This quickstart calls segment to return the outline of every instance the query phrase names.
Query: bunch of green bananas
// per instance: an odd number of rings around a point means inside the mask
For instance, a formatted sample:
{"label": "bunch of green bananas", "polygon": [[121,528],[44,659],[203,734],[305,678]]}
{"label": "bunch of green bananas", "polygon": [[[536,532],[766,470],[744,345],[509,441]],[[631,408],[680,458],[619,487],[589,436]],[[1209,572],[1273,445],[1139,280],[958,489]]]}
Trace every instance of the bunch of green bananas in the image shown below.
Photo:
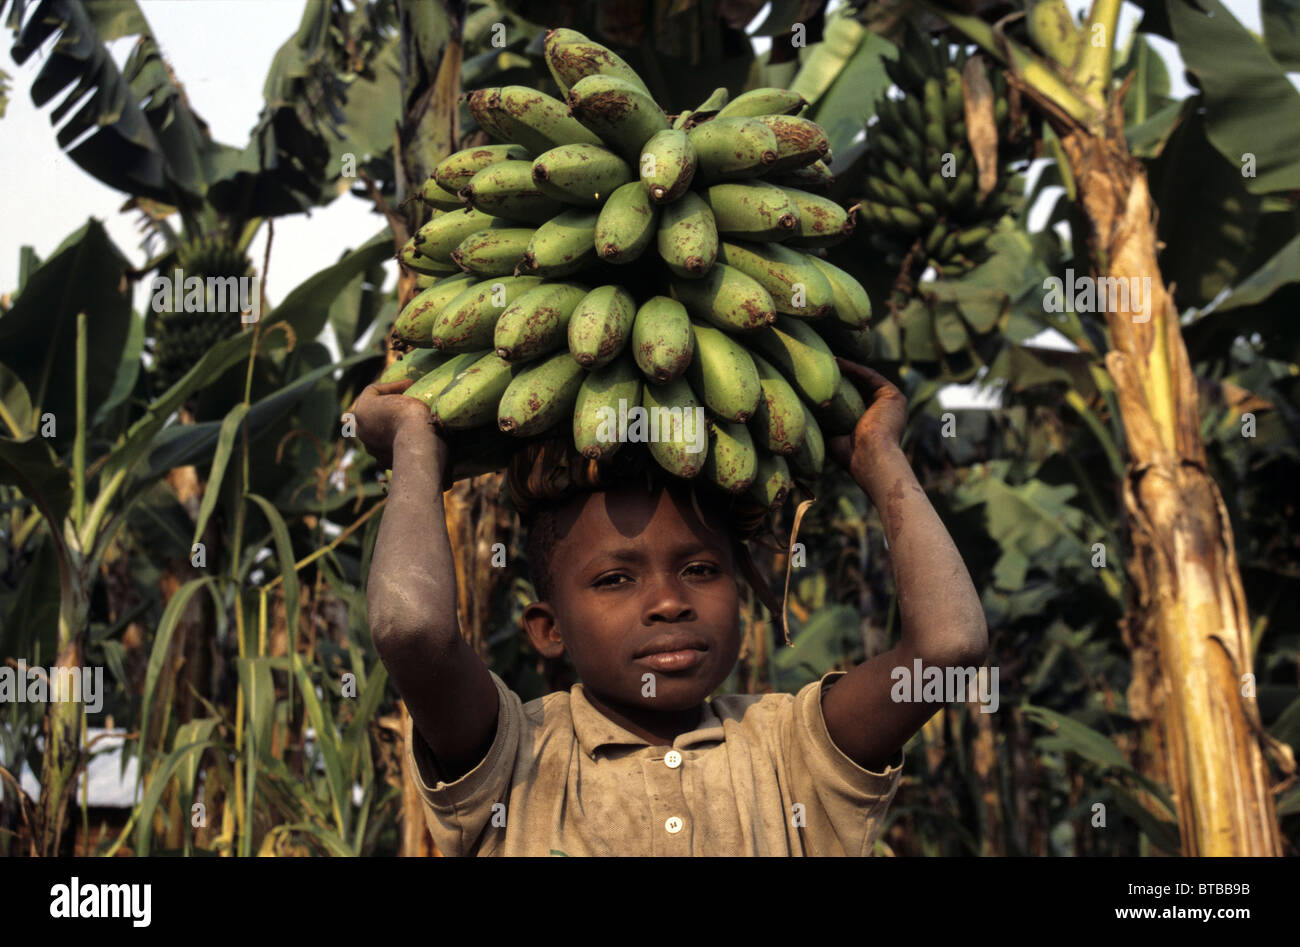
{"label": "bunch of green bananas", "polygon": [[[151,329],[154,339],[154,379],[158,390],[165,390],[186,374],[214,345],[242,330],[238,292],[225,299],[224,311],[218,311],[217,301],[206,299],[201,311],[187,311],[185,306],[168,306],[155,310]],[[208,278],[246,277],[253,273],[251,260],[223,237],[200,235],[180,243],[175,249],[175,267],[170,274],[162,274],[174,281],[187,281],[196,276],[206,284]]]}
{"label": "bunch of green bananas", "polygon": [[443,160],[418,194],[435,214],[400,251],[398,260],[421,276],[422,291],[400,312],[393,334],[413,351],[390,367],[382,379],[416,378],[407,394],[425,401],[444,432],[480,432],[486,450],[500,445],[492,437],[528,438],[571,425],[574,447],[588,458],[606,459],[621,447],[608,422],[619,416],[620,438],[644,441],[621,423],[631,409],[703,409],[708,436],[649,439],[649,452],[668,473],[687,478],[702,475],[729,492],[750,495],[771,510],[782,505],[796,477],[808,483],[822,472],[825,436],[847,433],[865,409],[860,394],[842,375],[831,351],[843,337],[865,338],[872,304],[855,278],[822,259],[818,251],[850,236],[856,215],[817,193],[829,183],[827,136],[817,124],[796,115],[807,105],[797,93],[760,88],[731,99],[721,88],[696,109],[670,117],[625,60],[574,30],[548,31],[543,51],[550,71],[567,102],[523,86],[481,89],[467,96],[475,120],[502,143],[462,150]]}
{"label": "bunch of green bananas", "polygon": [[862,216],[873,225],[871,241],[892,266],[900,266],[910,252],[918,273],[928,263],[945,276],[960,277],[988,256],[985,245],[997,221],[1014,203],[1012,176],[1006,172],[1009,104],[1001,71],[996,69],[990,83],[994,93],[994,112],[1003,161],[995,188],[980,199],[977,168],[967,137],[961,72],[968,58],[963,48],[953,56],[946,41],[933,43],[910,26],[905,30],[897,58],[885,60],[886,73],[903,94],[901,100],[885,95],[876,103],[877,124],[868,127]]}

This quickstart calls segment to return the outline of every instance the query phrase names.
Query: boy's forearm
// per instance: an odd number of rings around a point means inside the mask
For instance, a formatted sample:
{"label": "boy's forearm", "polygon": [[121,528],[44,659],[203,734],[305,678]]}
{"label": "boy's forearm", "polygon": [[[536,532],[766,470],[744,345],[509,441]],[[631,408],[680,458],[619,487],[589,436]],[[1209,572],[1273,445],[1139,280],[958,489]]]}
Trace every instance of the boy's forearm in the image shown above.
{"label": "boy's forearm", "polygon": [[868,460],[855,466],[852,475],[880,512],[895,576],[901,621],[902,644],[927,663],[944,664],[981,663],[987,650],[987,626],[980,600],[958,550],[914,474],[899,445],[891,444],[872,451]]}
{"label": "boy's forearm", "polygon": [[380,651],[404,655],[442,648],[459,634],[454,566],[446,526],[441,487],[447,451],[430,424],[400,427],[393,441],[392,476],[386,509],[383,514],[370,567],[367,595],[370,624]]}

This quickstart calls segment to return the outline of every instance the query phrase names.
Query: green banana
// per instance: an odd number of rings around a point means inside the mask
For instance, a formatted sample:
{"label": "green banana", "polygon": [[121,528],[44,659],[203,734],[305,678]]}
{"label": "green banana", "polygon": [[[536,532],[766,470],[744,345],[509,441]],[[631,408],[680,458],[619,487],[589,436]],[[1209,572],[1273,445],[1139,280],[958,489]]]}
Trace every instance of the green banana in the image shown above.
{"label": "green banana", "polygon": [[684,194],[694,178],[698,163],[697,155],[688,135],[680,130],[669,129],[657,133],[646,142],[639,157],[639,177],[651,200],[658,204],[673,202]]}
{"label": "green banana", "polygon": [[947,120],[947,112],[944,95],[944,84],[939,77],[932,75],[926,78],[922,88],[922,103],[927,126],[936,125],[941,129],[945,127]]}
{"label": "green banana", "polygon": [[533,228],[505,228],[479,231],[466,237],[452,253],[452,260],[465,271],[484,277],[503,276],[511,275],[522,260],[535,232]]}
{"label": "green banana", "polygon": [[463,149],[449,156],[435,167],[433,177],[441,188],[454,195],[466,186],[477,172],[493,164],[508,160],[532,160],[526,149],[516,144],[502,144]]}
{"label": "green banana", "polygon": [[432,344],[432,328],[440,312],[451,300],[474,284],[477,280],[470,274],[461,273],[441,280],[413,297],[401,311],[394,323],[393,335],[408,346],[427,347]]}
{"label": "green banana", "polygon": [[441,394],[460,372],[468,368],[484,356],[485,352],[477,351],[453,355],[415,381],[403,394],[421,401],[430,408],[431,414],[436,412],[437,401]]}
{"label": "green banana", "polygon": [[983,225],[967,229],[958,234],[956,241],[956,248],[964,251],[976,248],[983,244],[993,233],[993,226]]}
{"label": "green banana", "polygon": [[620,79],[639,89],[649,97],[650,91],[633,68],[614,52],[572,29],[553,29],[546,32],[543,49],[548,69],[564,97],[580,81],[590,75],[605,75]]}
{"label": "green banana", "polygon": [[774,324],[758,330],[749,337],[751,345],[783,372],[799,393],[813,405],[821,406],[830,402],[840,381],[840,370],[830,349],[814,329],[805,322],[785,316],[778,316]]}
{"label": "green banana", "polygon": [[824,438],[820,427],[806,404],[799,402],[805,416],[805,436],[801,445],[787,460],[792,472],[808,480],[815,480],[823,471],[826,451]]}
{"label": "green banana", "polygon": [[719,117],[694,127],[688,133],[688,138],[697,155],[697,175],[706,182],[757,177],[770,171],[778,156],[778,144],[774,132],[760,120],[749,118],[727,118]]}
{"label": "green banana", "polygon": [[575,308],[589,292],[587,287],[571,283],[545,283],[524,293],[502,312],[494,327],[494,346],[497,355],[510,363],[520,363],[566,347],[568,322]]}
{"label": "green banana", "polygon": [[810,164],[770,177],[770,183],[816,193],[827,194],[835,183],[835,177],[823,160],[818,160]]}
{"label": "green banana", "polygon": [[802,95],[789,90],[776,88],[758,88],[742,94],[729,102],[719,110],[717,118],[739,117],[741,118],[774,115],[791,115],[797,113],[808,104]]}
{"label": "green banana", "polygon": [[1064,0],[1036,0],[1028,6],[1026,24],[1031,39],[1036,47],[1054,60],[1067,73],[1073,68],[1083,44],[1081,33]]}
{"label": "green banana", "polygon": [[907,95],[897,102],[900,115],[906,127],[910,127],[913,131],[919,133],[923,132],[925,125],[925,115],[920,102],[915,96]]}
{"label": "green banana", "polygon": [[884,130],[882,122],[872,127],[869,133],[869,142],[890,158],[896,161],[906,161],[906,155],[901,145],[890,135]]}
{"label": "green banana", "polygon": [[624,350],[631,335],[637,309],[634,296],[621,286],[607,285],[593,290],[583,298],[570,316],[567,333],[570,354],[583,366],[593,370],[608,363]]}
{"label": "green banana", "polygon": [[786,240],[792,246],[813,248],[831,246],[848,238],[853,232],[856,216],[853,208],[846,210],[834,201],[802,191],[777,186],[796,206],[800,225]]}
{"label": "green banana", "polygon": [[640,182],[628,182],[614,191],[599,212],[593,240],[596,253],[607,262],[618,264],[630,263],[639,258],[649,245],[658,228],[659,208],[651,203]]}
{"label": "green banana", "polygon": [[891,206],[886,209],[889,221],[892,225],[909,233],[919,233],[924,226],[924,222],[920,216],[913,212],[901,207]]}
{"label": "green banana", "polygon": [[956,123],[964,118],[964,92],[962,79],[960,71],[952,66],[947,66],[945,71],[943,95],[945,119],[950,123]]}
{"label": "green banana", "polygon": [[717,183],[707,188],[701,195],[712,211],[719,234],[745,240],[762,241],[782,240],[797,231],[800,225],[798,206],[783,188],[763,181]]}
{"label": "green banana", "polygon": [[718,253],[719,239],[713,215],[707,204],[695,192],[688,192],[678,200],[664,207],[657,233],[658,253],[673,274],[686,279],[696,279],[704,276],[713,265]]}
{"label": "green banana", "polygon": [[806,423],[801,399],[784,375],[762,357],[751,352],[750,355],[760,379],[761,394],[749,423],[750,429],[760,447],[770,453],[790,455],[800,448],[806,436]]}
{"label": "green banana", "polygon": [[755,244],[724,242],[719,249],[718,260],[741,271],[754,279],[770,294],[777,312],[807,318],[817,318],[827,314],[835,301],[831,284],[822,271],[813,264],[811,255],[796,251],[775,243]]}
{"label": "green banana", "polygon": [[744,347],[725,333],[710,326],[693,323],[694,349],[691,361],[686,370],[686,376],[693,390],[711,411],[723,419],[735,422],[745,422],[755,410],[761,393],[760,379],[751,357]]}
{"label": "green banana", "polygon": [[569,275],[595,262],[596,254],[594,239],[598,214],[594,211],[575,209],[563,212],[537,228],[526,249],[519,271],[551,278]]}
{"label": "green banana", "polygon": [[560,201],[542,192],[533,181],[533,162],[518,160],[504,160],[488,166],[475,174],[460,192],[460,197],[473,208],[488,214],[516,221],[541,224],[565,209]]}
{"label": "green banana", "polygon": [[685,308],[678,302],[663,296],[654,296],[637,310],[632,329],[631,343],[633,355],[637,365],[649,380],[662,384],[680,377],[690,364],[694,351],[694,335],[691,322]]}
{"label": "green banana", "polygon": [[573,409],[573,431],[575,448],[587,458],[599,460],[612,456],[622,443],[618,437],[618,419],[621,411],[624,416],[632,408],[640,405],[642,397],[642,376],[630,354],[625,352],[608,363],[587,373],[580,386]]}
{"label": "green banana", "polygon": [[943,244],[948,232],[947,226],[943,221],[939,221],[934,225],[929,233],[924,240],[923,244],[923,248],[928,256],[934,257]]}
{"label": "green banana", "polygon": [[420,187],[416,192],[417,199],[429,207],[445,211],[462,209],[464,205],[456,193],[447,191],[431,176]]}
{"label": "green banana", "polygon": [[657,133],[669,129],[667,116],[653,98],[642,88],[614,76],[597,74],[585,76],[569,90],[567,98],[571,115],[630,161],[638,160],[644,145]]}
{"label": "green banana", "polygon": [[834,314],[839,321],[854,329],[859,329],[868,325],[872,312],[870,299],[866,291],[854,277],[842,269],[827,261],[813,255],[809,255],[810,261],[825,277],[830,285],[832,293]]}
{"label": "green banana", "polygon": [[504,310],[521,295],[542,282],[538,277],[523,276],[492,279],[477,283],[462,292],[444,306],[431,330],[431,345],[446,352],[460,352],[493,348],[495,322]]}
{"label": "green banana", "polygon": [[[511,136],[498,120],[498,114],[500,87],[490,87],[469,92],[464,99],[471,114],[477,124],[485,131],[500,141],[509,142]],[[493,106],[494,98],[498,105]]]}
{"label": "green banana", "polygon": [[709,426],[711,435],[708,453],[703,466],[703,475],[726,492],[743,495],[751,487],[757,472],[758,454],[748,429],[742,424],[711,420]]}
{"label": "green banana", "polygon": [[[867,324],[855,329],[837,319],[825,319],[815,324],[817,330],[827,342],[828,346],[837,354],[861,362],[866,362],[877,357],[872,337],[873,331]],[[885,326],[891,325],[887,322]]]}
{"label": "green banana", "polygon": [[433,411],[437,425],[448,430],[466,430],[490,423],[497,415],[499,402],[514,374],[514,367],[490,351],[456,374],[447,387],[439,394]]}
{"label": "green banana", "polygon": [[380,384],[409,380],[416,380],[431,372],[450,357],[433,349],[420,349],[412,352],[396,360],[383,371],[375,383]]}
{"label": "green banana", "polygon": [[688,479],[700,475],[708,454],[708,438],[702,408],[685,379],[678,378],[663,384],[647,383],[643,384],[642,405],[649,414],[648,427],[649,447],[652,457],[669,473]]}
{"label": "green banana", "polygon": [[513,225],[507,220],[473,209],[463,209],[438,215],[421,227],[410,239],[420,254],[432,260],[448,266],[454,265],[452,261],[452,253],[466,237],[478,232],[491,229],[505,229]]}
{"label": "green banana", "polygon": [[896,179],[906,194],[910,202],[928,201],[929,197],[927,188],[915,168],[909,165],[901,169],[901,175]]}
{"label": "green banana", "polygon": [[523,86],[504,86],[486,104],[504,140],[521,145],[536,156],[561,145],[581,143],[600,145],[600,137],[570,115],[564,103],[542,92]]}
{"label": "green banana", "polygon": [[865,402],[850,378],[842,376],[835,389],[832,399],[818,410],[814,411],[814,415],[820,423],[823,433],[833,437],[851,433],[866,410]]}
{"label": "green banana", "polygon": [[601,146],[584,144],[557,147],[537,157],[532,166],[532,181],[546,195],[569,204],[594,208],[600,207],[615,189],[634,179],[631,167],[613,152]]}
{"label": "green banana", "polygon": [[421,252],[416,241],[418,235],[413,235],[398,252],[397,257],[400,264],[419,274],[437,276],[445,276],[454,275],[456,271],[454,264],[431,258]]}
{"label": "green banana", "polygon": [[528,437],[548,431],[571,412],[585,373],[581,366],[564,350],[522,369],[514,377],[501,395],[497,415],[498,429],[518,437]]}
{"label": "green banana", "polygon": [[756,281],[733,267],[716,263],[703,278],[692,280],[673,279],[670,287],[672,295],[693,313],[714,325],[729,331],[746,331],[768,325],[776,319],[775,305],[769,293]]}
{"label": "green banana", "polygon": [[792,116],[776,115],[766,115],[758,119],[772,130],[777,142],[777,158],[769,167],[769,172],[783,172],[803,167],[821,159],[829,153],[829,141],[825,132],[820,125],[807,119]]}
{"label": "green banana", "polygon": [[783,505],[794,484],[790,474],[788,465],[782,456],[759,452],[755,478],[747,493],[770,511],[775,511]]}

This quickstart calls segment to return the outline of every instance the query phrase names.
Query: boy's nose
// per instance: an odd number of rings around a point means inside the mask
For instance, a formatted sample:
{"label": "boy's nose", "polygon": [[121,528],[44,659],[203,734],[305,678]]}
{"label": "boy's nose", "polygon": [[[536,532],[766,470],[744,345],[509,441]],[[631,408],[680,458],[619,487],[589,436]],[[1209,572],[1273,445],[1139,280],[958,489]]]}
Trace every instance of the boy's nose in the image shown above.
{"label": "boy's nose", "polygon": [[645,614],[646,621],[692,621],[696,616],[694,609],[685,593],[684,585],[674,576],[664,578],[652,584],[648,592]]}

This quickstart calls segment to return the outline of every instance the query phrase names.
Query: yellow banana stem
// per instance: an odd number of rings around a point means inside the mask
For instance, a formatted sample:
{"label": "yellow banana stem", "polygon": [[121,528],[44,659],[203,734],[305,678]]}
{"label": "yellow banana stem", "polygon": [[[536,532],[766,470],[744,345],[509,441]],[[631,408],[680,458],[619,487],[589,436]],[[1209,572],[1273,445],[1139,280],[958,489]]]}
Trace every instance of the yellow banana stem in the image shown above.
{"label": "yellow banana stem", "polygon": [[1073,76],[1074,84],[1087,99],[1105,100],[1111,81],[1116,31],[1122,0],[1093,0],[1082,38],[1083,45]]}

